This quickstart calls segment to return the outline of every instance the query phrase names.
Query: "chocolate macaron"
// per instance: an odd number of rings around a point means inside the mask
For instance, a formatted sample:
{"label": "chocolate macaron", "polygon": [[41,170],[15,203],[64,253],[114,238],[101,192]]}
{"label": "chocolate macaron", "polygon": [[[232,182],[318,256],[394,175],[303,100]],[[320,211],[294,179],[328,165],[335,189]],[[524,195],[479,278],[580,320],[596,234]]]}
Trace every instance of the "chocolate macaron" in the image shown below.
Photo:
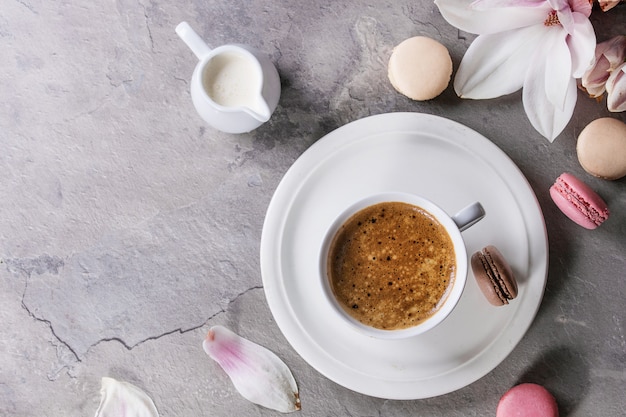
{"label": "chocolate macaron", "polygon": [[509,264],[497,248],[492,245],[490,245],[473,254],[471,258],[471,265],[474,276],[479,287],[487,299],[492,305],[499,306],[507,304],[518,295],[518,289],[516,279]]}

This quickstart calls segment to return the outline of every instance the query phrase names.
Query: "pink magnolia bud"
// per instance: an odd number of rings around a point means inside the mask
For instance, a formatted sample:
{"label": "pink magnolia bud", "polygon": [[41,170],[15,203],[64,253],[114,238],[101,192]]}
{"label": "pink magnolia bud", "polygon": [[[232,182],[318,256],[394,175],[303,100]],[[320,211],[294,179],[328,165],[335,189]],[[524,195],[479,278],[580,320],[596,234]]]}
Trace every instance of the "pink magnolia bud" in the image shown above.
{"label": "pink magnolia bud", "polygon": [[606,83],[607,97],[607,106],[609,111],[616,112],[626,111],[626,62],[615,69],[612,72]]}
{"label": "pink magnolia bud", "polygon": [[595,55],[595,62],[585,73],[582,78],[582,85],[591,97],[596,98],[601,97],[605,91],[605,85],[611,73],[626,60],[626,36],[617,36],[601,43],[596,46]]}
{"label": "pink magnolia bud", "polygon": [[618,5],[618,4],[620,0],[599,0],[598,2],[600,6],[601,10],[605,12]]}

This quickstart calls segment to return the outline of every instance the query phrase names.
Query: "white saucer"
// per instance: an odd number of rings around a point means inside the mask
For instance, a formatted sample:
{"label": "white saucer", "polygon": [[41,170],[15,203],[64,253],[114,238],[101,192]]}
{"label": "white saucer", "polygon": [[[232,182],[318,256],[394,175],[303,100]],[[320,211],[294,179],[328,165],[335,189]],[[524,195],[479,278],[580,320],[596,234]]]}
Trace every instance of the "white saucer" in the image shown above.
{"label": "white saucer", "polygon": [[[472,383],[492,370],[511,352],[530,326],[540,305],[546,282],[548,262],[548,242],[542,213],[532,189],[514,163],[492,142],[461,124],[436,116],[414,113],[391,113],[361,119],[335,130],[310,147],[290,168],[277,188],[267,211],[261,242],[261,270],[266,297],[277,324],[297,352],[319,372],[342,386],[367,395],[390,399],[421,399],[449,393]],[[480,292],[471,273],[459,304],[446,320],[428,333],[405,340],[378,340],[362,335],[344,323],[332,319],[332,309],[324,299],[319,277],[318,256],[324,233],[337,214],[353,202],[367,195],[387,191],[400,191],[420,194],[434,201],[452,215],[471,202],[480,201],[488,214],[479,223],[463,233],[469,255],[489,244],[496,245],[508,260],[518,278],[519,296],[507,306],[493,308]]]}

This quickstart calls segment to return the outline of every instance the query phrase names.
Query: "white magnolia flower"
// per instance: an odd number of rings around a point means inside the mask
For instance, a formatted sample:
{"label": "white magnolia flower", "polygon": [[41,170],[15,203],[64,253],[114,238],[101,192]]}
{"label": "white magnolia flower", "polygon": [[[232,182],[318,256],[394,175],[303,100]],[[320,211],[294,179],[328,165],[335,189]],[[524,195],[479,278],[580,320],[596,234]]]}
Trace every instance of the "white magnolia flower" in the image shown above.
{"label": "white magnolia flower", "polygon": [[577,101],[577,86],[576,79],[581,77],[589,66],[593,63],[596,40],[593,28],[588,18],[591,12],[590,0],[449,0],[434,0],[447,21],[461,30],[479,35],[470,46],[462,60],[454,81],[454,88],[458,95],[464,98],[479,99],[493,98],[512,93],[523,87],[523,102],[525,111],[533,127],[551,142],[562,132],[571,118]]}

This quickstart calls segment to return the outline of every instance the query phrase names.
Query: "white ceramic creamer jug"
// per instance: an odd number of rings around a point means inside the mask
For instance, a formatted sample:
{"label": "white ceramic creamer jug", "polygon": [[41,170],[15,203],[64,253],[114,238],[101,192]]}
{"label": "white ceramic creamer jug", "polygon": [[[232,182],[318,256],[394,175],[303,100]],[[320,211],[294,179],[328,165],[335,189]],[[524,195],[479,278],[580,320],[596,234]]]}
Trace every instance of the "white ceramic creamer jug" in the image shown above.
{"label": "white ceramic creamer jug", "polygon": [[193,73],[190,88],[193,104],[200,116],[211,126],[226,133],[242,133],[251,131],[269,120],[279,101],[281,89],[279,74],[270,59],[252,48],[244,45],[225,45],[211,49],[190,26],[187,22],[182,22],[176,28],[176,32],[197,57],[199,61]]}

